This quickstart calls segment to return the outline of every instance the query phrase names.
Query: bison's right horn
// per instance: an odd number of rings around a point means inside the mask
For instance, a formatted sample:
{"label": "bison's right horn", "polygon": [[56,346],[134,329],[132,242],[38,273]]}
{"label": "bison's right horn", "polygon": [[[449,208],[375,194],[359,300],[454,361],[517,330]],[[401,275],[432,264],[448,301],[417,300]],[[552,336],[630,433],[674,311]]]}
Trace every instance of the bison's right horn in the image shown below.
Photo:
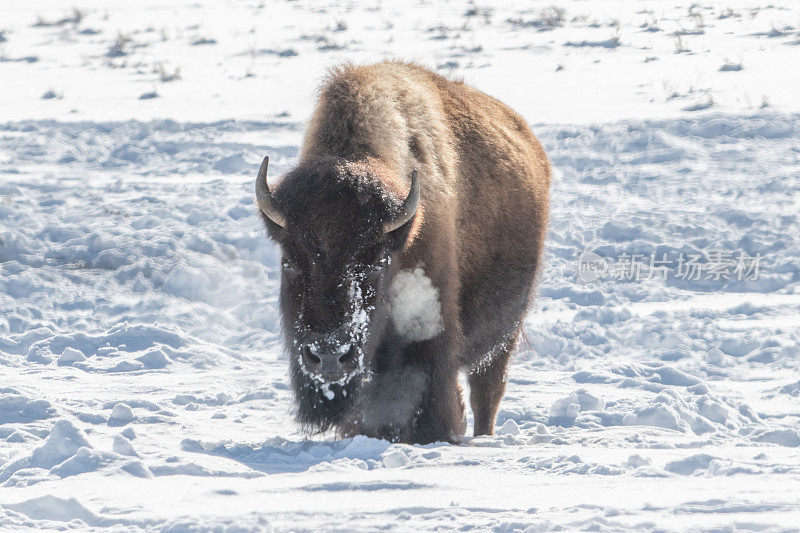
{"label": "bison's right horn", "polygon": [[401,227],[413,218],[417,211],[419,202],[420,194],[417,174],[417,170],[413,169],[411,176],[411,185],[409,193],[403,203],[397,216],[390,220],[383,223],[383,229],[385,233],[393,231]]}
{"label": "bison's right horn", "polygon": [[278,210],[273,201],[273,198],[267,183],[267,171],[270,157],[266,156],[263,160],[256,181],[256,188],[255,188],[257,203],[262,212],[273,222],[279,226],[284,227],[286,223],[284,215]]}

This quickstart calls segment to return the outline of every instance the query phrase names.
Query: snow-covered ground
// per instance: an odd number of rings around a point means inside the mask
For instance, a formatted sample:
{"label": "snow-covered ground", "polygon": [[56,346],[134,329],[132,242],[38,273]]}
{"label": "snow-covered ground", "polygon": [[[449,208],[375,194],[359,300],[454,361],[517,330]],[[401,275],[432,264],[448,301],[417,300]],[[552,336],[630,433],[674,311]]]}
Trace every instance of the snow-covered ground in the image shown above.
{"label": "snow-covered ground", "polygon": [[[86,0],[75,5],[35,0],[0,7],[0,529],[297,530],[445,529],[511,531],[797,530],[800,513],[800,263],[800,6],[795,2],[718,2],[675,7],[669,2],[565,2],[563,14],[546,3],[390,2],[110,2]],[[363,438],[337,441],[330,435],[303,436],[294,424],[276,311],[279,253],[266,239],[253,204],[253,179],[262,155],[270,154],[275,175],[292,167],[318,79],[328,64],[402,56],[451,72],[511,104],[533,124],[555,167],[547,262],[498,418],[498,436],[469,439],[462,445],[407,446]],[[578,272],[579,259],[606,268],[594,282]],[[668,272],[666,279],[648,269],[651,256]]]}

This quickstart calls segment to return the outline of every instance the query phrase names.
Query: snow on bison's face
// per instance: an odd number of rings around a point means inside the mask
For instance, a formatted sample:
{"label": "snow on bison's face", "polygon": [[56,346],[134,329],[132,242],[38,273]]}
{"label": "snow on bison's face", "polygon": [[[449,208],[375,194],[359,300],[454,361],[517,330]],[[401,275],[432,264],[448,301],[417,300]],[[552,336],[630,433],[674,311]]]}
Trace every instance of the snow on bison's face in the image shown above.
{"label": "snow on bison's face", "polygon": [[415,171],[408,197],[400,203],[385,191],[380,180],[366,167],[355,168],[334,159],[308,167],[298,167],[285,176],[273,196],[266,185],[266,158],[257,179],[257,199],[271,237],[280,245],[282,253],[282,274],[280,304],[286,345],[291,357],[293,370],[307,381],[322,385],[325,393],[331,394],[330,385],[345,386],[359,376],[368,374],[388,326],[392,307],[392,281],[397,277],[393,259],[406,243],[418,207],[419,189]]}

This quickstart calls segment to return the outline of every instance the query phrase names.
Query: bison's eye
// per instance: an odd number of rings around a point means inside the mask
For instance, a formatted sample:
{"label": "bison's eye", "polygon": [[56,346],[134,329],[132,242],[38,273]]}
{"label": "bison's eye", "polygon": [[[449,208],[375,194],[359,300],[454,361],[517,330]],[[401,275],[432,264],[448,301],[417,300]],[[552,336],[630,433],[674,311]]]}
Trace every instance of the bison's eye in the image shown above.
{"label": "bison's eye", "polygon": [[377,263],[372,264],[367,270],[367,276],[376,276],[383,272],[386,267],[390,264],[390,257],[387,255],[380,259]]}
{"label": "bison's eye", "polygon": [[295,276],[299,271],[295,265],[288,259],[284,258],[282,261],[282,268],[284,273],[289,276]]}

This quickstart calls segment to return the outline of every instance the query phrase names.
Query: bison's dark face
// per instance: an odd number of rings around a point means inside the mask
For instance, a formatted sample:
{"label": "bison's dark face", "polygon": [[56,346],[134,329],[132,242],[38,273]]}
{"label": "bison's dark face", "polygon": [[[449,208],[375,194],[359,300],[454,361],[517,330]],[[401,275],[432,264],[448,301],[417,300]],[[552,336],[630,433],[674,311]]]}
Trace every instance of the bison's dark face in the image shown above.
{"label": "bison's dark face", "polygon": [[284,331],[294,370],[331,400],[337,390],[369,374],[375,361],[381,338],[388,325],[389,307],[388,296],[394,271],[393,258],[405,244],[416,212],[419,193],[415,173],[411,190],[405,202],[388,194],[380,177],[367,165],[353,165],[337,160],[327,160],[299,167],[285,176],[273,197],[266,186],[266,159],[256,184],[259,204],[271,237],[280,245],[282,252],[282,277],[280,301]]}

